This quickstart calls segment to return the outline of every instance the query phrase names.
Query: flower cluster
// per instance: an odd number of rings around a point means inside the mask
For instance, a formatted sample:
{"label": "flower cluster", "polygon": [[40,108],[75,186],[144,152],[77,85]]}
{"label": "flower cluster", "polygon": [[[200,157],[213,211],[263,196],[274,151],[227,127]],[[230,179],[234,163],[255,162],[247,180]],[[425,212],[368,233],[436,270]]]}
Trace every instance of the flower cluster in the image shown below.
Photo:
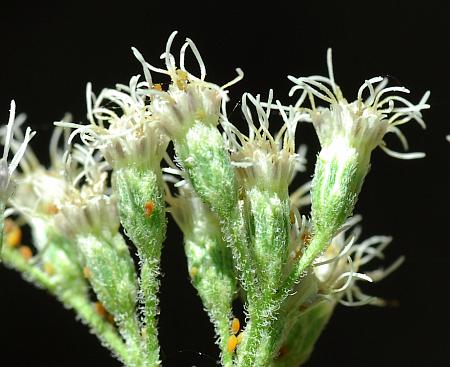
{"label": "flower cluster", "polygon": [[[50,167],[44,167],[27,145],[34,133],[28,128],[24,134],[20,128],[25,118],[15,118],[15,105],[12,101],[9,122],[0,134],[4,141],[4,152],[0,162],[0,208],[3,215],[6,205],[31,228],[33,247],[16,247],[21,241],[20,226],[10,219],[5,228],[9,245],[3,249],[2,257],[6,265],[23,273],[27,279],[48,290],[76,313],[126,366],[156,367],[161,365],[157,324],[160,257],[167,227],[166,211],[171,214],[183,232],[189,275],[215,328],[223,367],[285,366],[290,367],[305,363],[337,304],[353,306],[386,304],[379,298],[366,295],[358,283],[362,281],[373,282],[381,280],[401,265],[403,256],[385,269],[366,270],[366,264],[385,259],[383,252],[392,237],[375,236],[359,242],[361,216],[353,216],[353,211],[370,166],[371,153],[378,145],[391,156],[407,159],[423,157],[424,153],[399,153],[386,147],[385,134],[396,134],[405,149],[410,148],[399,126],[413,120],[425,129],[421,111],[429,108],[427,91],[417,105],[398,94],[410,92],[404,87],[388,87],[386,78],[377,77],[366,80],[359,90],[355,101],[349,103],[335,82],[330,49],[327,56],[328,76],[288,77],[295,84],[289,93],[302,92],[293,105],[285,106],[269,92],[267,99],[247,93],[241,97],[242,113],[248,126],[248,134],[237,128],[235,116],[227,113],[228,88],[244,76],[239,68],[236,78],[221,87],[206,80],[206,65],[193,41],[187,37],[176,58],[173,45],[177,32],[172,32],[161,57],[166,68],[153,67],[135,47],[131,51],[142,66],[144,78],[132,76],[127,85],[118,84],[95,95],[89,82],[86,89],[87,123],[74,123],[68,116],[57,122],[50,144]],[[298,131],[302,121],[312,122],[320,142],[313,179],[293,189],[294,175],[306,171],[306,145],[297,146]],[[187,51],[192,52],[200,71],[199,77],[185,68]],[[243,303],[246,316],[243,326],[233,312],[236,298]],[[170,83],[154,83],[154,73],[170,77]],[[135,246],[138,260],[135,265],[128,246]],[[14,196],[12,175],[19,165]],[[16,154],[9,165],[7,159],[11,150]],[[317,100],[328,103],[328,108],[316,105]],[[168,149],[172,141],[175,155]],[[281,119],[279,128],[272,122]]]}

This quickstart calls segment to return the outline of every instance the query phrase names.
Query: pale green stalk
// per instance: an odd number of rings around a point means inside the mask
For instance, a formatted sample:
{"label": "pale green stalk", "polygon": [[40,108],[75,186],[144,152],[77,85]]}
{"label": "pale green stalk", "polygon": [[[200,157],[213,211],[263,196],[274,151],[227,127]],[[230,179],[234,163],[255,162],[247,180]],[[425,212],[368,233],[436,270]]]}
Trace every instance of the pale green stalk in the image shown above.
{"label": "pale green stalk", "polygon": [[257,277],[261,288],[259,297],[249,300],[249,311],[250,321],[246,328],[244,341],[238,350],[238,366],[266,366],[275,352],[275,348],[282,326],[277,321],[280,316],[279,311],[282,300],[276,297],[284,274],[283,270],[288,258],[289,242],[289,203],[286,194],[282,200],[278,194],[256,188],[252,188],[247,192],[246,197],[249,208],[247,215],[247,219],[250,223],[252,242],[258,268]]}
{"label": "pale green stalk", "polygon": [[157,295],[159,288],[159,267],[162,245],[166,232],[166,221],[164,195],[160,171],[147,170],[136,166],[128,166],[114,170],[113,176],[113,188],[118,198],[119,213],[121,222],[128,236],[136,247],[140,261],[140,301],[143,307],[142,311],[145,327],[143,334],[148,352],[148,366],[159,366],[159,349],[157,325],[158,303]]}
{"label": "pale green stalk", "polygon": [[146,366],[146,355],[141,336],[139,321],[136,314],[137,282],[134,265],[122,236],[118,233],[112,236],[106,233],[101,237],[91,234],[78,235],[76,239],[77,246],[82,256],[84,265],[89,269],[89,280],[99,300],[113,316],[118,328],[126,343],[128,356],[131,362],[129,366],[137,367]]}
{"label": "pale green stalk", "polygon": [[[221,358],[222,366],[227,367],[233,367],[233,354],[227,351],[228,338],[230,335],[230,322],[232,318],[232,303],[236,288],[235,280],[233,274],[228,273],[233,270],[231,258],[228,257],[228,249],[221,239],[220,231],[210,236],[206,235],[203,243],[194,242],[186,238],[185,243],[188,265],[192,282],[198,292],[204,306],[214,326],[216,334],[219,338],[218,342],[221,352]],[[203,249],[204,255],[192,254],[195,252],[201,252]]]}
{"label": "pale green stalk", "polygon": [[36,267],[28,261],[14,248],[5,247],[2,252],[2,255],[5,265],[21,273],[24,278],[38,287],[45,289],[56,297],[69,309],[73,309],[82,322],[88,326],[93,334],[96,335],[103,345],[107,348],[120,360],[127,365],[130,364],[128,351],[126,346],[114,327],[101,316],[96,311],[86,294],[75,292],[60,292],[59,288],[50,275]]}
{"label": "pale green stalk", "polygon": [[193,286],[195,287],[214,326],[221,352],[221,362],[224,367],[233,367],[233,353],[227,350],[228,339],[230,335],[230,327],[232,316],[232,303],[237,291],[237,281],[233,265],[231,251],[223,240],[218,217],[188,188],[182,188],[178,197],[171,197],[167,199],[171,206],[170,211],[184,233],[185,245],[185,252],[187,257],[189,272]]}

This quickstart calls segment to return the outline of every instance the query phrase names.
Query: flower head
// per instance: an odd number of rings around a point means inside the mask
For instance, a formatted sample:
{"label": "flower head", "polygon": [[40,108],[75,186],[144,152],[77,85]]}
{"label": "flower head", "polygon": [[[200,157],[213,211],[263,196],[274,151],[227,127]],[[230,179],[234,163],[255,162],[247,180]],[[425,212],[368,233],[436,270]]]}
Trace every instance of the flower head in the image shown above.
{"label": "flower head", "polygon": [[[360,306],[365,304],[382,305],[386,303],[381,299],[364,294],[357,284],[358,281],[376,282],[381,280],[398,268],[404,262],[404,256],[400,257],[386,269],[381,268],[370,271],[361,272],[362,268],[375,259],[384,260],[383,250],[391,243],[392,238],[388,236],[373,236],[359,243],[356,243],[361,232],[361,227],[354,227],[350,235],[346,236],[345,230],[336,235],[327,249],[322,255],[318,257],[314,266],[314,273],[319,283],[319,289],[322,295],[340,302],[342,304],[349,306]],[[349,219],[346,224],[347,229],[361,220],[361,216],[356,216]]]}
{"label": "flower head", "polygon": [[[414,105],[403,97],[392,93],[409,93],[408,89],[401,87],[386,87],[387,81],[380,77],[366,80],[359,90],[356,101],[349,103],[343,96],[341,90],[334,80],[331,53],[328,49],[327,61],[329,76],[289,77],[296,85],[291,89],[291,95],[299,89],[303,92],[294,107],[308,113],[318,135],[322,148],[317,159],[311,193],[313,221],[317,239],[322,244],[316,247],[317,252],[332,238],[352,213],[365,178],[369,170],[371,153],[378,145],[391,156],[407,159],[423,157],[424,153],[398,153],[387,148],[383,137],[389,133],[394,133],[401,141],[406,150],[408,146],[407,141],[398,126],[415,119],[424,128],[421,111],[430,107],[426,102],[430,92],[426,92],[419,104]],[[330,104],[329,108],[316,107],[315,98],[318,98]],[[308,96],[312,108],[299,108]],[[363,94],[366,90],[370,92],[368,98],[363,101]]]}
{"label": "flower head", "polygon": [[[242,79],[243,75],[241,70],[236,68],[238,76],[230,82],[220,87],[215,84],[205,81],[206,75],[206,68],[200,53],[192,40],[187,38],[185,44],[181,47],[179,59],[179,66],[176,65],[175,57],[171,52],[171,47],[177,32],[171,34],[167,42],[165,51],[160,57],[165,60],[166,69],[157,68],[146,62],[141,54],[133,47],[133,51],[136,57],[142,64],[148,85],[153,87],[147,91],[151,98],[149,110],[154,118],[161,123],[162,127],[173,140],[181,139],[189,128],[197,121],[207,125],[215,126],[219,123],[220,105],[228,98],[226,88]],[[185,54],[188,48],[192,50],[200,69],[200,77],[195,76],[185,68]],[[167,91],[163,91],[160,84],[153,84],[150,71],[164,74],[170,77],[171,81]]]}
{"label": "flower head", "polygon": [[[41,251],[48,243],[48,228],[53,229],[57,222],[61,228],[61,211],[67,212],[74,206],[82,206],[91,201],[102,201],[99,197],[107,191],[106,183],[107,175],[105,169],[109,166],[98,155],[93,155],[93,150],[77,144],[70,148],[65,140],[64,151],[58,147],[62,136],[68,139],[69,131],[64,132],[62,127],[55,127],[50,143],[50,158],[51,164],[48,168],[40,164],[32,149],[28,149],[20,162],[20,171],[17,175],[16,181],[17,183],[16,194],[11,200],[12,208],[23,216],[32,229],[35,247]],[[62,216],[68,218],[68,223],[65,228],[69,227],[74,228],[74,232],[64,231],[72,234],[84,227],[76,220],[76,214]],[[101,220],[110,221],[114,225],[110,218],[110,213],[93,214],[90,222]],[[20,148],[17,143],[13,142],[11,148],[16,151]],[[20,124],[16,124],[17,135],[21,135]],[[70,119],[66,117],[64,121],[69,124]]]}
{"label": "flower head", "polygon": [[[347,146],[354,148],[360,155],[361,160],[368,163],[371,151],[378,146],[391,156],[407,159],[419,158],[423,157],[425,153],[403,153],[395,152],[387,148],[383,139],[386,134],[393,133],[399,138],[405,150],[409,149],[407,141],[398,126],[413,120],[417,121],[423,129],[425,124],[422,118],[421,110],[431,107],[426,103],[430,93],[426,92],[419,103],[415,105],[403,97],[394,93],[409,93],[409,90],[403,87],[386,87],[388,81],[381,77],[375,77],[365,81],[358,91],[357,99],[350,103],[343,97],[341,90],[334,80],[331,49],[328,49],[327,60],[329,76],[325,77],[316,75],[296,78],[289,75],[290,80],[297,84],[290,90],[290,95],[299,90],[303,91],[296,105],[300,106],[308,96],[312,108],[305,110],[309,113],[323,149],[332,146],[337,150]],[[329,108],[316,107],[315,97],[330,104]],[[370,93],[368,98],[364,100],[363,95],[366,90]]]}
{"label": "flower head", "polygon": [[[31,222],[39,218],[45,221],[50,221],[53,215],[59,211],[60,201],[62,200],[67,182],[64,176],[66,151],[59,148],[59,143],[63,134],[63,128],[57,127],[53,132],[50,141],[50,166],[46,167],[40,163],[32,149],[28,148],[19,164],[20,170],[16,179],[17,185],[16,194],[11,201],[12,206],[25,217],[27,221]],[[20,127],[21,123],[16,125],[18,135],[22,134]],[[13,150],[18,150],[18,144],[12,146]],[[63,120],[70,121],[70,117],[68,114]]]}
{"label": "flower head", "polygon": [[16,107],[13,99],[11,103],[9,119],[4,137],[4,144],[3,155],[0,161],[0,202],[4,205],[11,195],[13,190],[11,183],[11,177],[19,164],[25,152],[29,142],[35,134],[30,128],[26,128],[25,136],[20,137],[22,141],[18,145],[13,158],[9,164],[7,160],[11,148],[18,144],[14,141],[15,125],[17,122],[15,118],[15,111]]}
{"label": "flower head", "polygon": [[75,128],[69,139],[69,144],[76,134],[80,134],[82,141],[88,146],[100,150],[105,158],[113,168],[116,168],[130,164],[153,168],[158,167],[169,141],[167,137],[149,111],[146,102],[146,91],[148,87],[147,82],[139,82],[139,76],[132,76],[128,86],[117,84],[116,89],[104,88],[97,97],[92,92],[92,87],[89,82],[86,89],[87,113],[89,124],[84,125],[64,122],[56,122],[55,125]]}
{"label": "flower head", "polygon": [[[222,122],[226,135],[231,153],[232,164],[236,167],[237,173],[242,185],[247,188],[257,186],[287,194],[287,189],[297,171],[303,171],[305,160],[303,146],[297,154],[295,147],[295,133],[298,123],[304,115],[295,110],[294,107],[290,107],[287,112],[282,108],[280,102],[276,101],[284,124],[274,136],[269,130],[269,122],[273,97],[272,91],[270,91],[267,103],[261,103],[259,94],[255,97],[247,93],[242,96],[242,111],[249,128],[248,136],[243,134],[224,116]],[[248,102],[254,107],[258,121],[257,127],[255,121]]]}
{"label": "flower head", "polygon": [[[78,234],[93,233],[99,235],[113,235],[117,233],[120,225],[115,197],[107,195],[108,188],[107,183],[108,175],[105,170],[106,166],[93,155],[94,150],[76,145],[74,151],[67,158],[67,163],[66,178],[71,183],[66,186],[59,211],[55,216],[55,224],[61,234],[68,238],[73,238]],[[81,166],[81,172],[74,177],[71,173],[73,166]]]}

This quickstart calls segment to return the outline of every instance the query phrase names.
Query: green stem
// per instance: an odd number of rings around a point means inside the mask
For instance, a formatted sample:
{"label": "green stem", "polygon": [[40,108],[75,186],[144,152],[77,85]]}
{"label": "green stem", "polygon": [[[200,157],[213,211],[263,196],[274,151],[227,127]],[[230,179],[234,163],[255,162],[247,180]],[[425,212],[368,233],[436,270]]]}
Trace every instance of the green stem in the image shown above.
{"label": "green stem", "polygon": [[45,289],[55,296],[69,309],[73,309],[83,323],[88,325],[94,335],[96,335],[103,345],[111,351],[119,360],[128,365],[132,365],[128,355],[128,351],[123,341],[113,326],[106,321],[95,310],[92,304],[85,294],[75,294],[72,292],[58,292],[58,288],[49,275],[38,268],[32,265],[15,249],[5,247],[2,252],[2,256],[5,264],[9,267],[21,273],[25,279],[39,287]]}
{"label": "green stem", "polygon": [[141,333],[140,326],[135,313],[132,314],[125,317],[120,323],[120,330],[122,335],[125,339],[127,348],[127,356],[132,362],[129,366],[137,367],[141,367],[152,366],[148,362],[148,358],[145,352],[144,346],[143,342],[141,338]]}
{"label": "green stem", "polygon": [[166,220],[164,194],[160,170],[153,170],[130,166],[114,170],[113,181],[113,189],[117,196],[121,222],[128,236],[137,249],[141,265],[139,282],[140,288],[139,294],[141,303],[143,307],[143,318],[146,326],[142,334],[145,342],[148,355],[147,366],[160,366],[157,324],[158,304],[157,294],[159,289],[159,267],[162,244],[165,238],[167,224]]}
{"label": "green stem", "polygon": [[33,283],[37,286],[45,289],[49,291],[50,293],[55,294],[56,289],[56,285],[52,282],[49,276],[44,272],[30,264],[21,254],[17,249],[5,246],[2,250],[2,257],[4,261],[5,265],[21,273],[25,279]]}
{"label": "green stem", "polygon": [[271,333],[273,333],[272,326],[274,320],[265,319],[260,305],[256,305],[255,310],[250,312],[250,319],[245,330],[244,342],[238,347],[238,357],[236,366],[241,367],[266,367],[271,358],[271,349],[270,345],[271,339]]}
{"label": "green stem", "polygon": [[223,366],[230,367],[233,365],[233,353],[228,351],[228,339],[230,335],[230,322],[232,315],[232,303],[236,290],[237,285],[235,276],[233,272],[231,254],[223,241],[222,241],[219,227],[216,233],[211,233],[209,228],[200,234],[201,238],[185,239],[185,247],[189,269],[193,286],[197,289],[199,295],[212,323],[213,323],[221,352],[221,361]]}
{"label": "green stem", "polygon": [[157,334],[157,318],[158,300],[157,295],[159,288],[159,283],[157,279],[159,272],[159,261],[142,260],[140,279],[141,299],[143,300],[144,312],[145,328],[142,334],[148,349],[147,366],[160,366],[159,357],[159,344]]}
{"label": "green stem", "polygon": [[110,350],[119,360],[128,366],[134,365],[134,360],[130,356],[129,350],[118,334],[116,329],[95,311],[90,302],[80,296],[73,296],[69,298],[61,301],[68,307],[73,309],[80,318],[82,322],[89,326],[94,334],[98,337],[102,344],[104,346]]}
{"label": "green stem", "polygon": [[255,263],[254,258],[250,248],[244,219],[238,204],[230,215],[222,219],[222,233],[231,235],[227,239],[228,245],[232,251],[234,263],[238,265],[240,271],[238,272],[242,286],[245,290],[250,303],[258,299],[261,295],[259,286],[255,272],[254,273]]}
{"label": "green stem", "polygon": [[128,355],[132,362],[131,366],[145,366],[146,352],[141,339],[141,330],[136,312],[137,296],[138,291],[137,278],[133,261],[130,255],[129,250],[122,236],[118,233],[110,233],[104,232],[101,236],[94,234],[77,235],[76,244],[82,258],[83,263],[90,271],[89,281],[98,299],[104,306],[108,312],[112,314],[117,325],[118,330],[126,342]]}

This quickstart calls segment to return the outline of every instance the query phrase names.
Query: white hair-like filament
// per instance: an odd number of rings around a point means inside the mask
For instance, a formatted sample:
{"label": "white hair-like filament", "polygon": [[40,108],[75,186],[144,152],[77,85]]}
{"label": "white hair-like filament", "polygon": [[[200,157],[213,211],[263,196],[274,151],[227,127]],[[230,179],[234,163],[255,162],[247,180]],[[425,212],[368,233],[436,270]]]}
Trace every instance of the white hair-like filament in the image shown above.
{"label": "white hair-like filament", "polygon": [[[328,78],[315,75],[307,77],[287,77],[295,84],[291,89],[289,95],[291,96],[300,89],[302,92],[295,105],[296,108],[312,113],[320,114],[323,110],[316,108],[315,97],[331,105],[338,105],[342,108],[352,110],[357,107],[356,116],[363,116],[366,111],[379,120],[380,124],[376,123],[372,126],[365,126],[368,130],[375,129],[379,126],[383,129],[383,135],[392,133],[396,135],[405,150],[409,148],[406,138],[397,127],[414,119],[422,128],[426,127],[422,117],[421,111],[430,107],[427,103],[430,94],[427,90],[418,104],[413,104],[398,93],[411,93],[407,88],[400,86],[387,87],[388,79],[379,76],[366,80],[359,89],[355,103],[348,103],[343,97],[339,87],[335,82],[332,61],[331,49],[327,50],[327,58]],[[424,153],[419,152],[409,153],[396,152],[386,147],[386,143],[382,139],[375,142],[390,156],[403,159],[414,159],[424,157]],[[308,95],[311,108],[300,108]],[[363,100],[363,95],[367,89],[370,96]],[[387,122],[386,127],[382,127],[382,121]]]}

